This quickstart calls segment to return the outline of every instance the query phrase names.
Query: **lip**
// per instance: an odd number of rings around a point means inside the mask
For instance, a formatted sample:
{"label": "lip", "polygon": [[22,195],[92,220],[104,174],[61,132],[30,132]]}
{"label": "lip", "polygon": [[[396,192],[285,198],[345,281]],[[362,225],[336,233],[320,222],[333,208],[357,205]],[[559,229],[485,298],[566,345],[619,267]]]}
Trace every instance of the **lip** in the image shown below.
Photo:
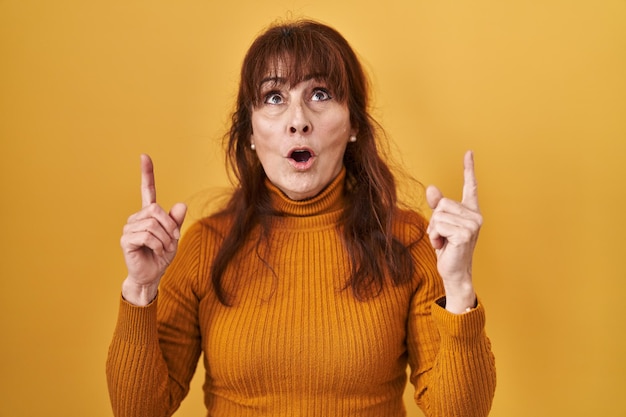
{"label": "lip", "polygon": [[[293,168],[299,171],[305,171],[311,168],[317,156],[314,151],[310,148],[305,146],[299,147],[294,147],[289,150],[286,157],[287,160]],[[310,153],[310,157],[305,161],[298,161],[292,158],[292,154],[297,151],[306,151]]]}

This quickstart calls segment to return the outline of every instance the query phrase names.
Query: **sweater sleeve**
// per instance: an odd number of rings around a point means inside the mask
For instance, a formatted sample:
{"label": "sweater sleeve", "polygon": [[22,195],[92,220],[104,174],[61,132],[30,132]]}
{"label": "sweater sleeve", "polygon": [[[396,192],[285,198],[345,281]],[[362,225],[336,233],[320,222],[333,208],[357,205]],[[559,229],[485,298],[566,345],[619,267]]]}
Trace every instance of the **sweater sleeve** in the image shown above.
{"label": "sweater sleeve", "polygon": [[191,379],[195,371],[201,351],[200,333],[198,323],[198,298],[194,289],[197,277],[202,234],[199,226],[192,226],[181,242],[178,254],[166,272],[161,282],[157,299],[145,307],[134,306],[121,299],[117,324],[109,349],[106,366],[108,388],[114,415],[118,417],[163,417],[172,415],[188,392]]}
{"label": "sweater sleeve", "polygon": [[441,279],[436,270],[436,258],[425,242],[420,243],[420,284],[412,299],[407,332],[408,337],[409,361],[411,368],[411,381],[415,387],[415,400],[427,417],[483,417],[489,414],[495,390],[496,377],[494,357],[491,350],[490,342],[485,333],[485,314],[483,305],[479,302],[476,308],[467,313],[455,315],[440,307],[445,304]]}

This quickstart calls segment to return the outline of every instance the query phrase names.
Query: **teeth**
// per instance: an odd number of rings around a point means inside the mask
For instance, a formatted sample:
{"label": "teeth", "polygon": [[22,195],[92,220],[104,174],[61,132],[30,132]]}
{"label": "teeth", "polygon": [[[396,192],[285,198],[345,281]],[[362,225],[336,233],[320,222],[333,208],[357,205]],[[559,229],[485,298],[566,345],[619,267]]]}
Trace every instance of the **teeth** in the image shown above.
{"label": "teeth", "polygon": [[308,161],[311,157],[311,153],[309,151],[305,150],[297,150],[293,152],[292,151],[291,158],[298,162],[304,162]]}

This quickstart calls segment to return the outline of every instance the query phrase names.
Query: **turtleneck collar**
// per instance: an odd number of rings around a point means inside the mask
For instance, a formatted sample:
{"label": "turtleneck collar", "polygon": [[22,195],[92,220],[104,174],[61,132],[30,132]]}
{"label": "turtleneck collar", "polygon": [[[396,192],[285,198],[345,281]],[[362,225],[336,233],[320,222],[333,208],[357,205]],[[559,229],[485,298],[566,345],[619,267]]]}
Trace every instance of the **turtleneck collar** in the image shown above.
{"label": "turtleneck collar", "polygon": [[[281,214],[281,219],[293,218],[312,218],[324,215],[331,215],[327,220],[332,221],[336,221],[339,217],[340,212],[344,207],[345,203],[344,199],[344,195],[346,171],[344,166],[337,176],[324,190],[314,197],[304,200],[291,200],[276,186],[266,179],[266,185],[269,191],[272,204],[275,210]],[[301,223],[300,226],[305,226]],[[293,219],[296,223],[298,221]]]}

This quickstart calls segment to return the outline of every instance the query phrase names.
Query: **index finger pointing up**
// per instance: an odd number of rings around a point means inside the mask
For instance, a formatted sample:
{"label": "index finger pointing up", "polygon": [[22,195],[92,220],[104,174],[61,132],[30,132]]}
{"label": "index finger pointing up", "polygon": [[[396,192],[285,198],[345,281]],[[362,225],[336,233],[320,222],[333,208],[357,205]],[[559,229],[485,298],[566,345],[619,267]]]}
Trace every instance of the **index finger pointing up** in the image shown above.
{"label": "index finger pointing up", "polygon": [[146,154],[141,154],[141,185],[142,207],[146,207],[156,202],[156,191],[154,178],[153,163],[150,157]]}
{"label": "index finger pointing up", "polygon": [[463,189],[462,204],[472,210],[479,211],[477,189],[477,182],[475,174],[473,152],[471,151],[467,151],[464,158],[464,184]]}

